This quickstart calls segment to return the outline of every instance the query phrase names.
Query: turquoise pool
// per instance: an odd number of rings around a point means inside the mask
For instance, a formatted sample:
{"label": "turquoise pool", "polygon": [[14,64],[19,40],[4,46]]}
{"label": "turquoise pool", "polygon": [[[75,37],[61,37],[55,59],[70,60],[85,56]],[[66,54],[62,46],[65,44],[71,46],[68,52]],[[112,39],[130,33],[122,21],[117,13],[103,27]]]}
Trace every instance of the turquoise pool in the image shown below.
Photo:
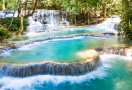
{"label": "turquoise pool", "polygon": [[[86,26],[84,27],[58,27],[54,29],[56,30],[60,30],[58,31],[54,31],[46,32],[38,33],[30,32],[25,35],[24,35],[20,37],[19,36],[17,37],[12,37],[14,38],[10,39],[10,42],[15,42],[16,43],[17,42],[29,40],[40,38],[46,37],[61,36],[68,35],[79,34],[83,33],[96,34],[100,34],[106,32],[118,32],[115,30],[108,30],[100,29],[95,26],[88,26],[90,27]],[[44,31],[53,30],[53,28],[47,28],[49,27],[46,28],[45,26],[46,29],[41,28],[43,32]]]}
{"label": "turquoise pool", "polygon": [[[65,76],[43,75],[38,75],[29,77],[21,78],[17,78],[2,76],[0,74],[0,84],[1,90],[69,90],[121,90],[131,90],[132,88],[131,84],[132,82],[132,60],[131,58],[123,57],[115,55],[102,55],[100,56],[101,60],[101,66],[96,69],[95,71],[88,73],[84,75],[76,76]],[[35,62],[48,61],[71,62],[83,60],[83,58],[79,57],[77,53],[85,50],[100,47],[127,47],[132,46],[132,41],[122,38],[124,37],[116,36],[112,36],[108,35],[107,38],[97,37],[78,37],[70,39],[49,40],[49,41],[38,42],[31,44],[23,46],[13,51],[8,51],[0,55],[0,63],[28,63]],[[67,30],[63,29],[64,31],[51,32],[35,34],[36,35],[25,35],[22,37],[20,37],[13,38],[9,41],[15,43],[31,40],[48,37],[60,36],[65,35],[71,35],[83,33],[90,33],[100,35],[103,31],[92,26],[90,27],[81,27],[74,29],[74,28]]]}
{"label": "turquoise pool", "polygon": [[2,54],[0,58],[1,58],[0,62],[17,63],[25,63],[45,61],[53,61],[68,62],[79,61],[84,59],[80,57],[76,54],[79,52],[84,51],[88,49],[93,49],[99,47],[124,47],[132,45],[132,43],[128,40],[122,39],[121,37],[113,36],[109,36],[108,38],[96,37],[90,37],[79,36],[81,37],[77,37],[70,39],[65,39],[51,40],[40,42],[38,42],[31,44],[23,46],[14,51],[8,51]]}
{"label": "turquoise pool", "polygon": [[102,66],[101,66],[96,70],[90,73],[84,75],[78,76],[57,76],[45,75],[41,75],[25,78],[18,78],[4,77],[0,79],[0,83],[4,85],[1,89],[2,90],[68,90],[66,89],[73,90],[131,90],[132,86],[131,87],[132,77],[132,59],[122,58],[124,57],[105,55],[107,56],[101,56],[101,58]]}

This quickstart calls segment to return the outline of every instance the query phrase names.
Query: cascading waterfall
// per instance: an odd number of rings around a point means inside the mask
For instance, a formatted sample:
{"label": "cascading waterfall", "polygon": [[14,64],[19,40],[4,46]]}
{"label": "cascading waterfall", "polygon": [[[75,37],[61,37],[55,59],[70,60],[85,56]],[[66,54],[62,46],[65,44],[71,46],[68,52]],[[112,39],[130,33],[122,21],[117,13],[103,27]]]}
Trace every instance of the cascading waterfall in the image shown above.
{"label": "cascading waterfall", "polygon": [[18,16],[18,12],[16,11],[8,11],[4,12],[0,11],[0,18],[12,17],[14,13],[14,17],[17,17]]}
{"label": "cascading waterfall", "polygon": [[46,74],[55,75],[72,75],[70,76],[80,75],[90,72],[94,70],[100,65],[100,61],[98,56],[91,59],[93,60],[90,61],[83,61],[71,63],[52,63],[50,62],[38,64],[27,65],[21,66],[23,65],[18,66],[14,66],[6,65],[0,67],[0,75],[3,76],[21,77],[24,77],[36,75],[48,75]]}
{"label": "cascading waterfall", "polygon": [[43,24],[48,27],[53,27],[59,25],[59,24],[61,20],[61,13],[60,12],[62,11],[56,10],[36,10],[36,11],[33,16],[33,20],[35,21],[39,21],[42,25]]}
{"label": "cascading waterfall", "polygon": [[97,27],[104,29],[115,30],[119,29],[118,28],[117,25],[119,24],[121,20],[120,21],[120,17],[112,17],[110,18],[109,18],[105,21],[102,23],[97,25]]}
{"label": "cascading waterfall", "polygon": [[[0,67],[0,75],[3,76],[21,77],[24,77],[36,75],[65,75],[72,76],[81,75],[85,74],[94,70],[100,65],[100,61],[99,56],[94,56],[91,61],[87,60],[77,62],[65,63],[49,62],[44,62],[43,64],[43,62],[39,64],[19,65],[20,66],[10,65],[4,65]],[[110,54],[114,54],[122,56],[126,56],[132,58],[132,48],[125,48],[111,47],[107,48],[108,47],[104,48],[96,48],[95,51],[97,51],[99,55]]]}
{"label": "cascading waterfall", "polygon": [[54,10],[36,10],[32,17],[28,17],[29,26],[27,27],[27,31],[30,32],[43,31],[43,27],[52,27],[50,28],[57,26],[68,26],[69,24],[68,20],[67,22],[66,19],[66,13],[64,11]]}
{"label": "cascading waterfall", "polygon": [[98,48],[94,49],[99,53],[99,55],[112,54],[114,54],[124,56],[130,57],[131,59],[132,55],[132,48],[122,48],[118,47],[120,48],[116,47],[111,47],[107,48],[108,47],[104,48]]}
{"label": "cascading waterfall", "polygon": [[60,22],[60,26],[69,26],[70,23],[66,20],[67,17],[65,12],[64,11],[60,12],[62,13],[62,20]]}

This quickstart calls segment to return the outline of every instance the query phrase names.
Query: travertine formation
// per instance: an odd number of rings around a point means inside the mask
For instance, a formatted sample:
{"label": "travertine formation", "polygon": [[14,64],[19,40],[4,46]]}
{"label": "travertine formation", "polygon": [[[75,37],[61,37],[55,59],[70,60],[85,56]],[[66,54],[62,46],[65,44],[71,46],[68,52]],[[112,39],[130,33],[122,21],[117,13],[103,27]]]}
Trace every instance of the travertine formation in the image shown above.
{"label": "travertine formation", "polygon": [[[21,65],[5,65],[0,67],[0,74],[3,76],[21,77],[25,77],[35,75],[48,75],[46,74],[53,75],[72,75],[70,76],[78,75],[82,75],[92,71],[96,69],[100,64],[100,60],[98,55],[96,51],[94,50],[93,50],[95,53],[90,54],[90,58],[89,55],[85,60],[77,62],[65,63],[50,62],[38,64],[34,64],[24,65],[25,66]],[[91,49],[90,51],[92,51]]]}

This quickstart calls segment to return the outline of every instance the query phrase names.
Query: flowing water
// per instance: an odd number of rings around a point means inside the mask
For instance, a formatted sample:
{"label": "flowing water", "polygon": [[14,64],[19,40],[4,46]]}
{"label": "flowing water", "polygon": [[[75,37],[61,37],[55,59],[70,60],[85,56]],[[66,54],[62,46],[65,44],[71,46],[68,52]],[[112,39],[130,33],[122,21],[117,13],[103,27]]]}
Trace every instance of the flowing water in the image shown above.
{"label": "flowing water", "polygon": [[[23,41],[34,39],[46,37],[61,36],[69,35],[78,34],[86,33],[91,34],[97,34],[97,35],[101,33],[110,32],[117,32],[117,30],[105,29],[101,29],[97,27],[99,26],[95,27],[97,26],[88,26],[90,27],[85,26],[83,27],[56,27],[55,29],[52,27],[38,27],[36,28],[42,31],[46,31],[41,33],[36,33],[31,31],[25,35],[24,35],[20,37],[15,37],[10,40],[11,42],[15,42],[15,44],[18,40],[18,42]],[[59,30],[57,31],[52,31],[54,30]]]}
{"label": "flowing water", "polygon": [[36,42],[36,43],[23,46],[14,51],[10,51],[10,50],[0,55],[2,56],[0,62],[17,63],[25,63],[29,62],[50,61],[57,61],[64,62],[79,61],[84,59],[80,57],[77,54],[77,52],[83,51],[88,49],[100,47],[122,47],[122,46],[126,47],[132,45],[132,43],[128,40],[123,39],[120,37],[113,36],[109,36],[109,38],[95,37],[77,37],[72,39],[68,39],[52,40],[40,42]]}
{"label": "flowing water", "polygon": [[[68,90],[66,89],[73,90],[131,90],[132,88],[132,58],[122,57],[124,56],[112,55],[100,55],[101,60],[101,64],[96,70],[86,74],[78,76],[68,76],[46,75],[39,75],[22,78],[9,77],[5,76],[1,76],[0,79],[0,89],[3,90]],[[32,44],[26,45],[17,49],[13,51],[7,51],[6,53],[2,53],[0,57],[0,62],[3,63],[24,63],[37,62],[46,60],[53,61],[51,60],[62,62],[70,62],[83,60],[81,57],[77,56],[77,52],[83,51],[88,49],[100,47],[127,47],[132,46],[132,42],[129,40],[123,38],[123,37],[107,35],[104,37],[85,37],[83,36],[70,39],[49,40],[47,41],[40,42],[36,42]],[[18,37],[11,39],[11,42],[16,43],[25,41],[32,40],[40,38],[50,37],[66,35],[71,35],[83,33],[93,33],[99,35],[101,34],[99,33],[105,32],[104,29],[99,29],[93,26],[89,26],[91,27],[80,27],[75,29],[71,28],[70,27],[67,31],[65,28],[61,28],[62,31],[43,33],[36,33],[33,35],[25,35],[22,37]]]}
{"label": "flowing water", "polygon": [[131,90],[132,88],[131,84],[132,80],[132,59],[129,59],[127,58],[114,55],[102,55],[101,58],[102,65],[99,68],[92,72],[84,75],[76,76],[62,76],[44,75],[39,75],[31,77],[23,78],[22,78],[2,77],[0,80],[1,85],[3,85],[4,86],[0,89],[3,90],[68,90],[66,89],[73,90]]}

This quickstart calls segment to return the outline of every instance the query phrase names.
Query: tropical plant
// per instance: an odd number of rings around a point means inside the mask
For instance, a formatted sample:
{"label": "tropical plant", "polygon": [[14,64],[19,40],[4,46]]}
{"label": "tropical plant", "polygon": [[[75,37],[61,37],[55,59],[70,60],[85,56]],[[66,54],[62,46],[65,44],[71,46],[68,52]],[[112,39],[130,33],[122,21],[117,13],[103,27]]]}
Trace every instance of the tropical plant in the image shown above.
{"label": "tropical plant", "polygon": [[132,2],[131,4],[132,1],[130,0],[122,0],[121,4],[122,2],[122,20],[120,24],[120,30],[123,30],[123,34],[128,38],[132,39],[132,12],[131,14],[132,10]]}
{"label": "tropical plant", "polygon": [[2,10],[2,0],[0,2],[0,10]]}
{"label": "tropical plant", "polygon": [[[12,24],[9,29],[11,31],[17,31],[19,29],[20,25],[20,18],[17,18],[15,17],[12,23]],[[3,18],[1,21],[2,25],[6,25],[4,26],[7,27],[7,29],[10,24],[12,19],[13,18]],[[26,19],[24,17],[24,21],[23,24],[25,30],[28,25],[28,23]]]}
{"label": "tropical plant", "polygon": [[2,41],[4,39],[8,39],[10,36],[9,30],[8,32],[7,29],[4,27],[0,25],[0,41]]}

